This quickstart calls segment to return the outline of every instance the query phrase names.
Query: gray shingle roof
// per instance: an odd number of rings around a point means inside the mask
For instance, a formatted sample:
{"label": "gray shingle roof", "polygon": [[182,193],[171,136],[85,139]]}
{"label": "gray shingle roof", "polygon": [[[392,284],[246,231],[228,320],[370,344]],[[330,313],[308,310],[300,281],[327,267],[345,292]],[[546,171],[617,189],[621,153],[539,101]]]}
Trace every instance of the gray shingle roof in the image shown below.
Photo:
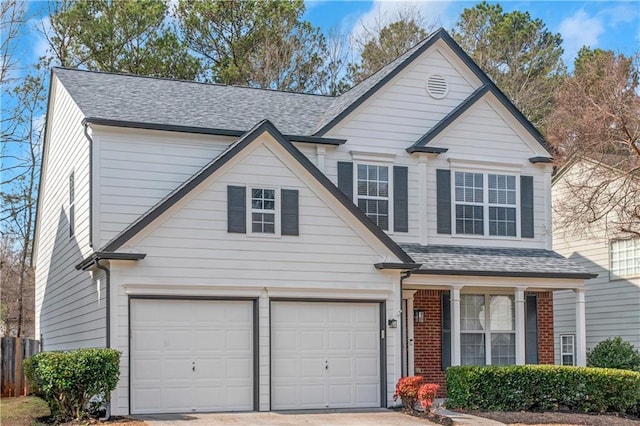
{"label": "gray shingle roof", "polygon": [[86,117],[144,123],[247,131],[263,119],[269,119],[283,134],[298,135],[310,135],[323,112],[333,103],[333,97],[266,90],[243,87],[208,84],[175,80],[55,68],[54,73],[68,91]]}
{"label": "gray shingle roof", "polygon": [[509,276],[588,279],[594,276],[576,263],[553,251],[541,249],[495,248],[451,246],[436,245],[424,246],[417,244],[400,244],[401,248],[418,263],[423,265],[417,272],[422,273],[468,275]]}

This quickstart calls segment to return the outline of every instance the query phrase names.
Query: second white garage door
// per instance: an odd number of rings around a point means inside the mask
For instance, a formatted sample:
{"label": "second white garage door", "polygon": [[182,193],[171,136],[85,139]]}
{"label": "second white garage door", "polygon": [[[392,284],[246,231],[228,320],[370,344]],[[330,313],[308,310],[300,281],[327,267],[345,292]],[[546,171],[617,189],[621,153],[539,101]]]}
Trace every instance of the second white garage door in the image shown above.
{"label": "second white garage door", "polygon": [[214,411],[253,411],[253,301],[133,299],[131,303],[131,353],[130,410],[132,414],[201,412]]}
{"label": "second white garage door", "polygon": [[288,409],[359,408],[380,406],[380,303],[341,303],[276,301],[271,306],[271,410]]}

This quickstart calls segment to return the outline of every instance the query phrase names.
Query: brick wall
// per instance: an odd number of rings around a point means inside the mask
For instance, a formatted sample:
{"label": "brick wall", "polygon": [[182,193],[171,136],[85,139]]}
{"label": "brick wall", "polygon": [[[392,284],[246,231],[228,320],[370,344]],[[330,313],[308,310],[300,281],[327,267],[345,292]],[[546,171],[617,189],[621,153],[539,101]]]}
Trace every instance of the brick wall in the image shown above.
{"label": "brick wall", "polygon": [[538,355],[540,364],[554,364],[554,332],[553,325],[554,321],[553,312],[553,293],[549,291],[550,292],[532,292],[531,294],[537,294],[538,310]]}
{"label": "brick wall", "polygon": [[[425,318],[423,323],[414,323],[414,344],[415,374],[423,376],[426,382],[439,384],[441,388],[437,396],[442,397],[445,393],[445,374],[442,370],[441,353],[441,296],[444,291],[440,290],[418,290],[414,297],[414,310],[423,310]],[[554,364],[553,303],[553,292],[531,292],[538,296],[538,347],[539,364]]]}
{"label": "brick wall", "polygon": [[445,374],[442,370],[441,357],[441,294],[444,292],[440,290],[418,290],[414,296],[414,310],[420,310],[424,311],[425,319],[423,323],[414,323],[414,344],[415,374],[423,376],[425,381],[429,383],[436,383],[440,385],[438,396],[443,397],[445,393]]}

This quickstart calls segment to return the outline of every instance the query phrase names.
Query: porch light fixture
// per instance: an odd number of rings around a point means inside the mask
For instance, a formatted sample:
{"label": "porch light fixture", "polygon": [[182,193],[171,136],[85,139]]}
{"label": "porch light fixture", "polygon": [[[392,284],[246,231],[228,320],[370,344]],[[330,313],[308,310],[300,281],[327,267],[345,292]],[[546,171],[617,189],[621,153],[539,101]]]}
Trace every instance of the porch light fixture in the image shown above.
{"label": "porch light fixture", "polygon": [[396,319],[389,319],[388,322],[388,326],[391,328],[397,328],[398,324]]}
{"label": "porch light fixture", "polygon": [[417,323],[423,323],[425,322],[425,318],[424,311],[422,310],[414,310],[414,322]]}

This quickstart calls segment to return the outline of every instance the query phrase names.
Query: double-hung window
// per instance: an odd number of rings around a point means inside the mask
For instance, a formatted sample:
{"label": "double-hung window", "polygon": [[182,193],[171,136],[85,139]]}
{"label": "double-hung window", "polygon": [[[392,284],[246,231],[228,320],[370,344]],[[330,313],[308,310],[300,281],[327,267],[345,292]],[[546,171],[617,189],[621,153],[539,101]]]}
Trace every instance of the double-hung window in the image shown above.
{"label": "double-hung window", "polygon": [[461,315],[461,365],[506,365],[515,364],[515,310],[514,297],[510,295],[492,295],[462,294],[460,303]]}
{"label": "double-hung window", "polygon": [[566,365],[571,366],[575,365],[575,335],[561,335],[560,338],[561,365]]}
{"label": "double-hung window", "polygon": [[455,226],[455,234],[502,236],[517,237],[517,197],[516,176],[510,175],[455,171],[454,176]]}
{"label": "double-hung window", "polygon": [[612,279],[627,278],[640,276],[640,238],[633,239],[611,241],[611,263],[610,274]]}
{"label": "double-hung window", "polygon": [[252,188],[251,193],[251,227],[252,233],[276,234],[276,189]]}
{"label": "double-hung window", "polygon": [[389,212],[390,191],[389,166],[362,164],[357,164],[357,204],[359,208],[383,230],[389,230],[390,217]]}
{"label": "double-hung window", "polygon": [[461,234],[484,235],[484,193],[483,174],[479,173],[459,172],[455,172],[455,203],[456,233]]}

